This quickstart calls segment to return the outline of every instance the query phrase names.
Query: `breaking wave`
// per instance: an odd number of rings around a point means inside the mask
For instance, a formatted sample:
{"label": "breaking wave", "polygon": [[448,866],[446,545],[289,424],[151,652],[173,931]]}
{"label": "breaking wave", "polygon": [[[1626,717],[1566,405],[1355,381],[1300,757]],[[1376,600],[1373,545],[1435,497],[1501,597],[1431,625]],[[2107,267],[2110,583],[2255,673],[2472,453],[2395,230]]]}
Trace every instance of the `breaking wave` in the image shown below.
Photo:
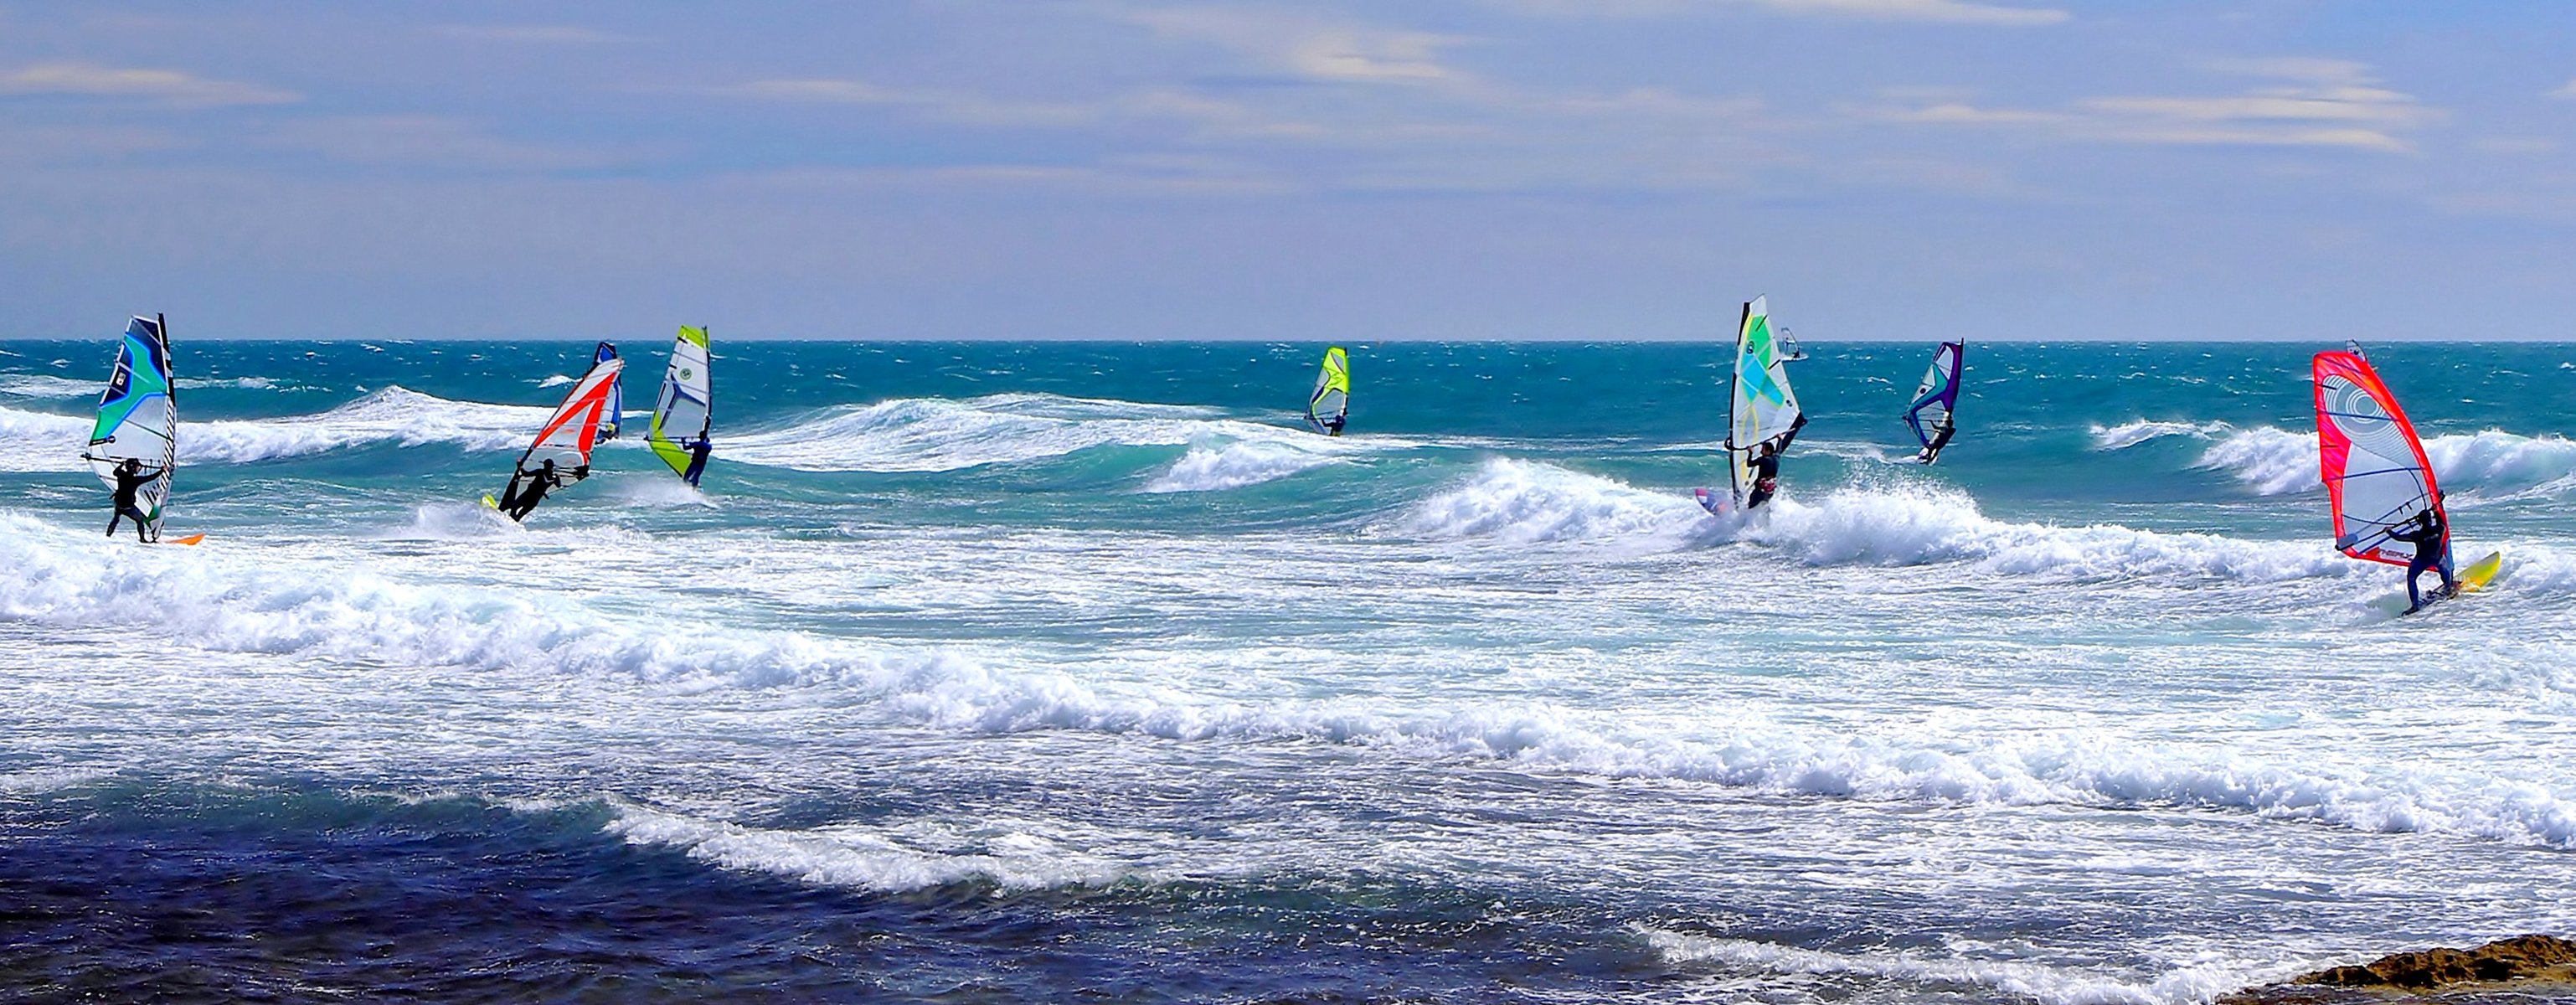
{"label": "breaking wave", "polygon": [[[857,641],[604,614],[565,594],[409,583],[360,571],[317,571],[301,561],[262,565],[259,551],[99,550],[95,538],[21,515],[0,514],[0,619],[90,630],[106,625],[141,629],[199,649],[332,659],[365,665],[621,678],[683,694],[728,689],[810,688],[902,723],[977,735],[1061,729],[1190,741],[1311,742],[1353,746],[1416,759],[1483,758],[1537,771],[1672,779],[1792,796],[1954,804],[2208,807],[2376,831],[2432,831],[2547,847],[2576,848],[2576,802],[2550,787],[2506,778],[2309,758],[2271,761],[2224,745],[2145,743],[2092,727],[1987,732],[1933,723],[1896,723],[1858,733],[1825,725],[1775,722],[1749,712],[1718,723],[1643,725],[1624,714],[1497,697],[1440,705],[1370,694],[1246,703],[1147,684],[1099,682],[1002,654],[973,659],[935,648],[888,649]],[[726,860],[755,861],[776,843],[759,834],[644,820],[636,834]],[[1014,883],[1006,866],[985,864],[986,873]]]}
{"label": "breaking wave", "polygon": [[2190,574],[2264,582],[2353,573],[2352,564],[2319,543],[2249,541],[2208,534],[2155,532],[2112,525],[2068,526],[2000,521],[1981,515],[1974,499],[1957,490],[1922,485],[1839,487],[1813,503],[1785,493],[1753,521],[1712,518],[1682,491],[1652,491],[1542,463],[1499,458],[1487,462],[1467,483],[1426,500],[1401,517],[1394,529],[1423,538],[1516,544],[1623,539],[1644,548],[1677,549],[1733,541],[1760,544],[1808,565],[1902,565],[1967,562],[1994,573],[2096,577]]}
{"label": "breaking wave", "polygon": [[1148,491],[1200,491],[1255,483],[1328,461],[1332,456],[1370,449],[1357,441],[1327,439],[1300,429],[1220,418],[1217,409],[1096,400],[1037,394],[1005,394],[964,400],[906,399],[828,409],[796,424],[727,439],[724,455],[731,460],[806,471],[934,472],[1042,460],[1107,446],[1201,446],[1211,452],[1200,460],[1185,458]]}

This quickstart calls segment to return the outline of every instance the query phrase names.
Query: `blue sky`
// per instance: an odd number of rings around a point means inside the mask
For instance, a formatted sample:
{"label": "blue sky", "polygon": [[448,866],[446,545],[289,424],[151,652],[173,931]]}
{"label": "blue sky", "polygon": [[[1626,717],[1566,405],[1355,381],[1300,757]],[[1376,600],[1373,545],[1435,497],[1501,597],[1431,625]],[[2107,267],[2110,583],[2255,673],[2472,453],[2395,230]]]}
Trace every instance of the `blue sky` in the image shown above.
{"label": "blue sky", "polygon": [[1174,0],[940,0],[701,3],[0,3],[0,336],[101,336],[132,312],[167,311],[178,337],[633,337],[706,322],[723,338],[1719,338],[1757,292],[1804,338],[2576,338],[2576,4],[1962,0],[1437,0],[1271,4]]}

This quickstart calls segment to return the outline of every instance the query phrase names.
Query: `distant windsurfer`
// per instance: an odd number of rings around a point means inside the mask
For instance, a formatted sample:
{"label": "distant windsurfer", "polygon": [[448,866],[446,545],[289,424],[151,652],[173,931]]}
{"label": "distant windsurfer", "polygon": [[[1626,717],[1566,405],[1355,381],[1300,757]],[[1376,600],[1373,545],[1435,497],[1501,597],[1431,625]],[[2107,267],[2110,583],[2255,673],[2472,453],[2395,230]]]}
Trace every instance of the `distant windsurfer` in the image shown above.
{"label": "distant windsurfer", "polygon": [[2441,581],[2441,591],[2436,597],[2448,597],[2455,594],[2457,586],[2452,570],[2446,543],[2447,525],[2440,512],[2440,497],[2436,494],[2433,505],[2426,508],[2415,517],[2396,526],[2387,533],[2390,538],[2413,545],[2413,554],[2408,565],[2407,580],[2410,602],[2408,614],[2421,609],[2425,602],[2419,591],[2418,579],[2425,570],[2438,570]]}
{"label": "distant windsurfer", "polygon": [[1342,434],[1347,418],[1345,414],[1337,414],[1332,416],[1319,418],[1317,423],[1320,429],[1328,436],[1338,436]]}
{"label": "distant windsurfer", "polygon": [[1775,495],[1778,488],[1779,457],[1808,420],[1802,412],[1786,432],[1758,447],[1751,466],[1753,488],[1746,498],[1745,509],[1748,513],[1764,505]]}
{"label": "distant windsurfer", "polygon": [[112,497],[114,513],[105,535],[112,538],[121,520],[132,518],[139,541],[148,541],[146,534],[151,518],[138,506],[138,493],[143,486],[160,477],[163,468],[143,468],[137,459],[125,458],[113,470],[116,481]]}
{"label": "distant windsurfer", "polygon": [[[621,430],[622,414],[622,387],[612,385],[607,409],[598,427],[598,440],[616,439]],[[617,349],[613,343],[601,340],[595,348],[594,365],[619,358]]]}
{"label": "distant windsurfer", "polygon": [[552,458],[546,458],[538,469],[518,469],[497,508],[514,521],[521,521],[537,507],[547,493],[570,483],[587,478],[588,464],[570,469],[568,480]]}

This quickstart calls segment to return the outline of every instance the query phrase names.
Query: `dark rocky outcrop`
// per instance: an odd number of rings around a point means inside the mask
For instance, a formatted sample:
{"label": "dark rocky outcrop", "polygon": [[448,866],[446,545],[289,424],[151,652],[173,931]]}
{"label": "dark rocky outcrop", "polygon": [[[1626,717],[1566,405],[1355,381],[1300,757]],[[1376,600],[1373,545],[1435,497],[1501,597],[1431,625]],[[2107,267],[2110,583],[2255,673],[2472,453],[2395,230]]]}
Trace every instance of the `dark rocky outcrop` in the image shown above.
{"label": "dark rocky outcrop", "polygon": [[2443,948],[2393,954],[2364,965],[2341,966],[2306,974],[2283,983],[2248,990],[2220,999],[2219,1005],[2289,1005],[2293,1003],[2355,1002],[2416,1000],[2446,1002],[2484,1001],[2489,992],[2510,992],[2512,1001],[2576,1001],[2576,942],[2544,935],[2523,935],[2466,950]]}

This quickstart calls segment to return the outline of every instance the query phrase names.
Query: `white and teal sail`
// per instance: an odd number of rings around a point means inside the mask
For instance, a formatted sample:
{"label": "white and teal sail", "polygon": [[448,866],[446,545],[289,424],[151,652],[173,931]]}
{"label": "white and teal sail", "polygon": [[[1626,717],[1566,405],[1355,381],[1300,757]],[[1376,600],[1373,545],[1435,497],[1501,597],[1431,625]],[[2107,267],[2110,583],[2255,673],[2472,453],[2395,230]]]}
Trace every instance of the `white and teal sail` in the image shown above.
{"label": "white and teal sail", "polygon": [[82,454],[109,489],[117,486],[116,468],[127,459],[159,474],[136,492],[136,505],[147,517],[144,537],[157,542],[161,531],[164,506],[170,491],[175,453],[176,413],[170,349],[162,316],[134,317],[124,334],[107,388],[99,401],[94,431]]}
{"label": "white and teal sail", "polygon": [[646,437],[654,452],[692,487],[698,484],[711,446],[709,436],[711,425],[711,394],[708,335],[703,327],[680,326]]}
{"label": "white and teal sail", "polygon": [[1347,354],[1342,347],[1334,346],[1326,349],[1310,401],[1306,419],[1315,430],[1334,436],[1340,435],[1347,420],[1350,386],[1350,379]]}
{"label": "white and teal sail", "polygon": [[1753,488],[1753,467],[1758,451],[1767,444],[1785,449],[1803,416],[1784,364],[1803,357],[1783,331],[1775,331],[1767,310],[1767,297],[1759,297],[1743,306],[1730,399],[1730,422],[1727,442],[1734,499],[1740,508]]}

